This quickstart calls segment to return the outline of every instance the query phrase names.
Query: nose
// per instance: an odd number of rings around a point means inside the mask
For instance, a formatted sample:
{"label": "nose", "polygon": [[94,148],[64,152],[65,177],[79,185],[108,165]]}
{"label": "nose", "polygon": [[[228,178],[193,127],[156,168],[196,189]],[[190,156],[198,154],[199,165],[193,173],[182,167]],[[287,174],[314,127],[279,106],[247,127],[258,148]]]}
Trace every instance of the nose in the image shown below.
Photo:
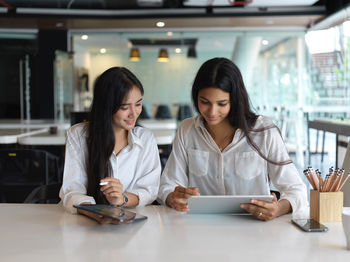
{"label": "nose", "polygon": [[136,118],[138,115],[138,111],[136,107],[134,106],[132,106],[130,112],[129,117],[132,118]]}
{"label": "nose", "polygon": [[217,110],[215,105],[211,105],[209,108],[208,112],[210,116],[212,116],[216,115],[216,112]]}

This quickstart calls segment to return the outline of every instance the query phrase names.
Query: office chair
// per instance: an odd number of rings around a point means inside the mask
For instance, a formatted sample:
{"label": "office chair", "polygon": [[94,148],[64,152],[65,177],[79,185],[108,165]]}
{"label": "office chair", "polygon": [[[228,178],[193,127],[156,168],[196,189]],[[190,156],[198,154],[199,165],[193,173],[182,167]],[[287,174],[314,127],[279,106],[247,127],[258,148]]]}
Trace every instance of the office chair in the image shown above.
{"label": "office chair", "polygon": [[59,202],[60,201],[59,194],[60,189],[62,185],[62,183],[54,183],[56,184],[43,185],[36,188],[28,195],[24,201],[24,203],[51,203],[55,204]]}
{"label": "office chair", "polygon": [[187,118],[189,118],[193,116],[193,114],[190,106],[186,104],[182,104],[184,105],[179,105],[179,107],[177,115],[177,120],[181,121]]}
{"label": "office chair", "polygon": [[61,178],[59,174],[59,170],[58,157],[44,150],[28,149],[0,149],[0,202],[13,203],[22,203],[30,192],[35,188],[42,185],[46,185],[53,183],[61,182]]}
{"label": "office chair", "polygon": [[159,105],[156,112],[155,118],[158,119],[171,119],[172,117],[172,115],[170,109],[168,105]]}
{"label": "office chair", "polygon": [[150,117],[147,111],[147,108],[143,105],[142,104],[142,109],[141,113],[139,117],[141,119],[150,119]]}
{"label": "office chair", "polygon": [[89,112],[71,112],[70,115],[70,120],[71,126],[75,125],[75,124],[88,121]]}

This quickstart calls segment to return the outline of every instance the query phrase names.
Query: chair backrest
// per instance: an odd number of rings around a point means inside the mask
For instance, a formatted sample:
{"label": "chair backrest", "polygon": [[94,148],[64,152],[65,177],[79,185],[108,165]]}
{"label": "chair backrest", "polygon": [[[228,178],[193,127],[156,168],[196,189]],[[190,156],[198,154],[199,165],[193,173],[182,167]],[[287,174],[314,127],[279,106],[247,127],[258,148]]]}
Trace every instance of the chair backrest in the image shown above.
{"label": "chair backrest", "polygon": [[179,107],[177,115],[177,120],[181,121],[187,118],[189,118],[193,116],[193,114],[190,106],[186,104],[182,105],[179,105]]}
{"label": "chair backrest", "polygon": [[141,113],[139,117],[141,119],[149,119],[150,117],[147,111],[147,108],[143,105],[142,104],[142,109]]}
{"label": "chair backrest", "polygon": [[44,185],[40,186],[34,189],[27,197],[24,201],[24,203],[57,203],[60,201],[59,194],[60,189],[62,185],[62,183],[54,183],[56,184]]}
{"label": "chair backrest", "polygon": [[70,115],[70,120],[71,126],[75,125],[75,124],[88,121],[89,112],[71,112]]}
{"label": "chair backrest", "polygon": [[156,112],[155,118],[158,119],[171,119],[172,117],[172,115],[170,109],[168,105],[159,105]]}
{"label": "chair backrest", "polygon": [[[350,207],[350,178],[344,185],[341,191],[343,191],[344,195],[344,206],[349,207]],[[346,153],[344,159],[342,167],[345,171],[346,176],[349,172],[350,174],[350,142],[347,147]]]}
{"label": "chair backrest", "polygon": [[60,182],[58,161],[58,157],[50,153],[43,150],[27,149],[0,149],[0,202],[22,202],[25,198],[34,188],[38,186],[56,182]]}

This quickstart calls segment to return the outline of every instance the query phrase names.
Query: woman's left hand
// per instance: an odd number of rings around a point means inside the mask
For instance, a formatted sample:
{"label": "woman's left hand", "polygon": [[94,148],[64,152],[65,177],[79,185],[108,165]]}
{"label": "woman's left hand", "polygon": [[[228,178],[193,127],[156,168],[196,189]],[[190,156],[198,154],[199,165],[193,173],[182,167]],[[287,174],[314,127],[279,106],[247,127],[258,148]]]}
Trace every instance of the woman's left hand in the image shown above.
{"label": "woman's left hand", "polygon": [[99,182],[108,182],[108,184],[103,186],[101,186],[100,190],[102,191],[106,198],[109,203],[109,204],[118,206],[123,204],[124,202],[123,190],[123,186],[118,179],[112,177],[108,177],[103,179]]}
{"label": "woman's left hand", "polygon": [[265,221],[271,220],[279,216],[290,212],[291,208],[290,204],[288,200],[282,200],[278,201],[276,195],[272,192],[273,198],[272,202],[268,202],[260,200],[253,199],[251,200],[251,204],[241,204],[241,207],[254,216],[259,219]]}

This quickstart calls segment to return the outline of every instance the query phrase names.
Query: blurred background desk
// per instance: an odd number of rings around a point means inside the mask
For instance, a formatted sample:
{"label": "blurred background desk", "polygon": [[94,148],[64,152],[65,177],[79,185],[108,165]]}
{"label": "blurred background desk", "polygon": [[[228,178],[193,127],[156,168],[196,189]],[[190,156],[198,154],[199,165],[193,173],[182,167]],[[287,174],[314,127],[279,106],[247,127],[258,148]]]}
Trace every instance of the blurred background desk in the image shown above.
{"label": "blurred background desk", "polygon": [[8,128],[4,129],[0,128],[0,144],[15,144],[17,143],[19,138],[43,133],[48,132],[48,128],[25,128],[21,127],[23,128]]}
{"label": "blurred background desk", "polygon": [[261,222],[250,216],[214,215],[190,215],[178,212],[163,206],[151,206],[135,209],[141,214],[148,216],[147,220],[133,224],[117,225],[100,225],[87,217],[65,213],[60,205],[24,204],[0,204],[0,222],[2,227],[0,251],[2,260],[7,262],[18,261],[102,261],[141,261],[145,262],[170,261],[176,262],[181,261],[260,261],[281,261],[306,261],[310,262],[331,261],[348,261],[350,254],[345,248],[346,242],[341,222],[335,223],[326,223],[330,230],[325,233],[305,233],[290,223],[291,215],[286,215],[269,222]]}
{"label": "blurred background desk", "polygon": [[60,129],[69,129],[70,125],[70,123],[68,122],[64,122],[55,120],[45,119],[22,120],[18,119],[0,119],[0,129],[7,129],[28,128],[43,128],[56,127]]}
{"label": "blurred background desk", "polygon": [[20,145],[24,145],[37,146],[37,145],[44,146],[64,146],[66,141],[66,130],[59,129],[58,128],[57,133],[53,134],[48,131],[37,134],[35,134],[28,136],[18,138],[18,142]]}
{"label": "blurred background desk", "polygon": [[[316,120],[308,121],[308,145],[309,155],[310,153],[310,132],[309,130],[310,128],[318,130],[324,131],[323,135],[322,144],[322,154],[323,156],[324,152],[325,132],[329,132],[337,134],[336,135],[336,139],[335,143],[336,149],[336,158],[335,165],[336,167],[340,167],[341,163],[338,162],[338,158],[342,163],[344,156],[339,156],[339,154],[338,147],[341,146],[346,148],[347,146],[346,142],[344,145],[340,142],[339,137],[340,136],[345,136],[349,137],[350,135],[350,121],[348,120],[326,119],[314,119]],[[323,162],[323,157],[322,160]]]}

